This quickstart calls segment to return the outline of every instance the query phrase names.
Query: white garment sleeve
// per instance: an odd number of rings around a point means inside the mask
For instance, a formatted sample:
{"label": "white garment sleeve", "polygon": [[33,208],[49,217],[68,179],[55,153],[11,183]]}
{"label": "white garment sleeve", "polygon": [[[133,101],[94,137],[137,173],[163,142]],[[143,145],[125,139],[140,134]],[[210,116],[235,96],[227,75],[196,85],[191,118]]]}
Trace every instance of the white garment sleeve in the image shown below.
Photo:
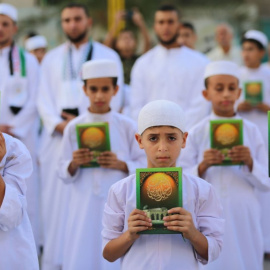
{"label": "white garment sleeve", "polygon": [[115,189],[114,191],[114,186],[112,186],[109,191],[108,196],[108,198],[104,208],[102,224],[103,224],[102,237],[102,248],[104,249],[108,242],[119,237],[123,232],[124,228],[125,218],[124,203],[122,199],[123,194],[116,194]]}
{"label": "white garment sleeve", "polygon": [[[197,258],[202,264],[206,264],[211,262],[218,258],[222,248],[224,231],[224,224],[225,222],[223,218],[223,210],[221,204],[213,187],[209,185],[210,188],[207,190],[207,194],[199,194],[198,200],[199,204],[197,216],[197,222],[200,232],[207,238],[208,244],[208,261],[207,261],[195,253]],[[202,178],[201,181],[205,181]]]}
{"label": "white garment sleeve", "polygon": [[131,87],[130,96],[131,94],[130,103],[130,109],[131,117],[136,121],[137,121],[139,113],[142,107],[146,104],[147,100],[147,94],[145,91],[145,81],[144,76],[146,76],[144,68],[141,63],[140,58],[135,62],[135,63],[132,69],[131,74]]}
{"label": "white garment sleeve", "polygon": [[250,150],[252,158],[253,158],[253,165],[252,172],[250,172],[247,166],[241,166],[243,174],[249,183],[256,188],[262,191],[269,191],[270,189],[270,182],[269,178],[267,174],[268,162],[267,154],[265,148],[265,144],[264,144],[262,136],[260,132],[256,126],[255,125],[252,131],[251,138],[254,138],[252,148],[254,148],[254,151]]}
{"label": "white garment sleeve", "polygon": [[27,100],[25,104],[19,113],[15,115],[12,121],[9,125],[13,126],[12,132],[19,138],[23,139],[27,137],[33,127],[33,120],[37,119],[38,115],[36,104],[37,95],[39,78],[39,65],[36,59],[31,55],[26,54],[26,61],[27,83],[27,87],[28,93]]}
{"label": "white garment sleeve", "polygon": [[38,110],[43,121],[44,126],[47,130],[51,136],[54,132],[56,126],[63,121],[56,109],[55,97],[53,94],[54,91],[58,91],[52,83],[52,74],[51,74],[54,70],[51,65],[51,59],[50,55],[46,55],[42,62],[41,69],[41,74],[38,95],[37,100],[37,104]]}
{"label": "white garment sleeve", "polygon": [[80,173],[80,168],[78,168],[76,172],[73,176],[69,173],[68,168],[73,158],[74,146],[72,143],[71,136],[72,133],[76,133],[71,129],[75,129],[75,126],[73,125],[68,124],[65,129],[61,143],[60,154],[59,164],[58,173],[59,178],[63,180],[64,183],[68,184],[73,182],[76,181],[76,180]]}
{"label": "white garment sleeve", "polygon": [[0,163],[1,169],[1,174],[3,179],[5,183],[5,194],[3,202],[0,209],[0,230],[7,231],[12,229],[16,227],[21,223],[23,216],[24,212],[26,212],[26,200],[25,196],[26,190],[26,185],[25,180],[31,176],[33,170],[32,161],[29,153],[25,146],[18,140],[11,137],[6,137],[5,135],[7,149],[7,153]]}

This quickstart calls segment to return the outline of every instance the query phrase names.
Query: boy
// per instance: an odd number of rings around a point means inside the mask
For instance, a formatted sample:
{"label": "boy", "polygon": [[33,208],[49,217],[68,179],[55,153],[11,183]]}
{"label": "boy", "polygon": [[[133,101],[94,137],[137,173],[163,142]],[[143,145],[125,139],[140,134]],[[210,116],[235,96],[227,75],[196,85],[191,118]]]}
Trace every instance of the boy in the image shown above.
{"label": "boy", "polygon": [[29,153],[25,146],[18,140],[6,134],[0,133],[0,248],[1,252],[0,269],[24,269],[35,270],[39,269],[36,249],[33,235],[26,209],[26,185],[25,180],[31,176],[33,170],[32,165],[32,161]]}
{"label": "boy", "polygon": [[210,120],[219,119],[239,119],[240,117],[235,113],[234,106],[241,93],[239,86],[239,70],[237,64],[227,61],[217,61],[209,64],[205,71],[205,84],[206,90],[203,91],[203,96],[212,103],[213,111],[210,116],[206,118],[195,126],[190,130],[189,141],[186,148],[183,152],[180,159],[183,168],[190,169],[194,174],[198,175],[213,185],[217,191],[223,205],[225,221],[225,229],[223,249],[218,259],[204,268],[209,269],[219,269],[256,270],[263,269],[263,241],[260,221],[261,211],[256,195],[255,190],[259,190],[269,189],[270,183],[266,175],[267,159],[264,144],[260,133],[256,126],[248,121],[243,120],[243,145],[234,146],[228,153],[229,157],[236,162],[243,162],[245,165],[237,166],[211,166],[222,163],[223,155],[218,149],[210,149],[210,143],[209,124]]}
{"label": "boy", "polygon": [[[266,148],[268,145],[268,138],[267,111],[270,110],[270,69],[260,63],[265,54],[268,44],[268,40],[265,34],[256,30],[250,30],[246,32],[242,41],[242,54],[244,65],[240,70],[240,77],[243,89],[247,83],[260,82],[262,89],[262,101],[257,104],[253,105],[249,102],[244,100],[244,96],[242,93],[242,100],[238,107],[239,114],[244,118],[247,119],[255,124],[261,132]],[[270,259],[270,215],[262,215],[262,221],[263,233],[265,246],[264,248]],[[270,200],[270,193],[268,192],[258,193],[258,197],[261,203],[263,213],[267,213],[269,208]]]}
{"label": "boy", "polygon": [[[136,167],[146,165],[143,153],[134,141],[134,137],[136,130],[134,122],[126,117],[110,110],[110,103],[113,97],[118,92],[117,79],[117,66],[115,62],[108,60],[93,60],[85,63],[82,68],[82,74],[84,82],[84,92],[90,102],[89,110],[70,122],[66,128],[64,134],[60,162],[60,176],[65,183],[71,183],[70,206],[67,221],[64,250],[63,263],[63,269],[97,269],[101,270],[114,269],[119,269],[119,264],[109,264],[102,258],[101,223],[103,210],[109,187],[114,183],[120,179],[135,171]],[[90,162],[93,157],[93,152],[86,148],[78,149],[76,135],[76,125],[84,123],[93,123],[96,122],[109,122],[109,128],[111,147],[111,152],[107,151],[100,154],[98,161],[100,168],[88,168],[80,169],[79,167]]]}
{"label": "boy", "polygon": [[[222,247],[223,222],[220,205],[213,189],[209,184],[193,176],[183,173],[183,208],[178,207],[170,209],[168,213],[175,214],[164,218],[164,224],[169,230],[183,232],[183,238],[180,234],[174,235],[142,235],[136,234],[152,226],[151,222],[143,211],[136,209],[136,186],[135,175],[130,176],[118,182],[111,187],[103,215],[103,255],[108,261],[113,261],[121,257],[122,263],[122,269],[174,269],[179,266],[183,269],[199,269],[199,262],[205,264],[217,258]],[[181,150],[185,147],[187,136],[185,130],[184,115],[180,106],[170,101],[158,100],[149,103],[142,108],[138,120],[138,132],[135,137],[141,149],[145,151],[147,158],[148,168],[169,167],[174,167]]]}

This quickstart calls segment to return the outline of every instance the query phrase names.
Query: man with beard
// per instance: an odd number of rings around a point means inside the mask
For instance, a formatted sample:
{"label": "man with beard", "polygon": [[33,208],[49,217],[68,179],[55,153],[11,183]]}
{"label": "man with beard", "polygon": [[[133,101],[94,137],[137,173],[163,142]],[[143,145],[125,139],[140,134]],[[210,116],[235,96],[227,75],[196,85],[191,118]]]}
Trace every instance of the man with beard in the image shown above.
{"label": "man with beard", "polygon": [[[117,62],[119,78],[118,84],[121,86],[123,81],[123,75],[121,62],[117,53],[103,45],[94,41],[88,37],[88,32],[91,28],[93,20],[89,17],[87,8],[83,5],[79,4],[69,4],[63,8],[61,15],[62,28],[68,39],[69,40],[48,53],[43,60],[41,67],[41,79],[38,97],[38,107],[44,126],[39,160],[40,164],[42,192],[42,213],[43,239],[44,251],[42,264],[44,269],[59,269],[62,263],[63,239],[63,233],[65,229],[65,218],[68,213],[69,191],[70,187],[63,184],[57,175],[60,142],[65,128],[69,121],[82,112],[86,111],[90,103],[85,99],[82,87],[83,83],[81,76],[81,66],[86,61],[100,59],[109,59]],[[121,107],[121,91],[112,102],[112,109],[119,111]]]}
{"label": "man with beard", "polygon": [[38,248],[39,228],[39,186],[37,168],[36,146],[38,135],[38,114],[35,103],[38,84],[39,69],[37,60],[30,54],[23,51],[14,41],[14,36],[17,31],[17,11],[15,7],[3,2],[0,6],[0,87],[1,95],[0,118],[0,131],[6,133],[19,139],[25,144],[31,154],[34,169],[32,174],[30,174],[26,180],[27,188],[26,199],[27,197],[27,210],[33,230],[37,246]]}
{"label": "man with beard", "polygon": [[180,26],[178,10],[174,6],[168,5],[163,5],[155,12],[154,30],[160,43],[138,59],[133,68],[131,76],[131,113],[133,118],[136,119],[141,108],[148,102],[159,99],[164,99],[173,101],[179,104],[187,112],[187,119],[189,119],[188,128],[197,122],[209,113],[209,105],[203,100],[201,92],[203,88],[203,74],[205,66],[208,61],[197,52],[184,46],[180,47],[177,41]]}

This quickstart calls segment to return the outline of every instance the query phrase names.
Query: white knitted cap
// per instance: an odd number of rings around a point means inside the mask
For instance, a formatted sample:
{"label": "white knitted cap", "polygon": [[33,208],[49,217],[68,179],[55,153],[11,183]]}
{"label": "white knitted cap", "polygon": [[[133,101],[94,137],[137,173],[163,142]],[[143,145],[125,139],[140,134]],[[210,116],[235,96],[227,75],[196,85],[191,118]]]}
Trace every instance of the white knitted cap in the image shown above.
{"label": "white knitted cap", "polygon": [[170,126],[175,127],[179,129],[183,132],[185,132],[185,116],[184,112],[181,107],[177,104],[171,101],[165,100],[158,100],[147,103],[141,110],[138,117],[138,133],[141,134],[149,127],[162,126]]}
{"label": "white knitted cap", "polygon": [[47,46],[47,41],[45,37],[40,35],[36,35],[38,36],[34,36],[27,39],[25,43],[26,50],[30,51],[41,48],[46,48]]}
{"label": "white knitted cap", "polygon": [[13,6],[9,4],[5,3],[1,3],[0,6],[0,14],[5,15],[11,18],[13,21],[17,22],[18,18],[17,9]]}

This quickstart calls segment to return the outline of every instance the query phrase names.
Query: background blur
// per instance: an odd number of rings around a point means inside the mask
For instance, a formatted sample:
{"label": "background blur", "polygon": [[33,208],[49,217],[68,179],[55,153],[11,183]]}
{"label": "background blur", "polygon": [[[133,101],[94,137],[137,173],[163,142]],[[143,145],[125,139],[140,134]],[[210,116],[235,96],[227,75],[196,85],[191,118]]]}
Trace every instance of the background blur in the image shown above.
{"label": "background blur", "polygon": [[[177,0],[171,1],[149,0],[125,0],[125,9],[129,10],[133,7],[138,7],[144,17],[154,45],[156,40],[152,30],[154,12],[157,6],[164,3],[169,3],[174,4],[181,10],[182,20],[192,22],[196,27],[198,38],[197,49],[203,52],[206,52],[215,46],[214,35],[214,29],[217,24],[223,22],[227,22],[232,25],[235,35],[234,43],[239,43],[242,33],[249,29],[257,29],[263,31],[270,39],[270,7],[269,0],[194,0]],[[52,48],[63,42],[65,38],[62,34],[60,20],[60,12],[63,5],[72,2],[85,3],[89,8],[90,13],[94,20],[94,26],[92,30],[92,36],[97,40],[102,41],[107,31],[107,12],[108,2],[113,0],[83,0],[77,1],[55,0],[8,0],[4,1],[0,0],[0,2],[4,2],[12,4],[18,8],[19,12],[19,30],[17,38],[21,45],[23,45],[23,37],[30,31],[35,31],[44,36],[48,39],[49,48]]]}

